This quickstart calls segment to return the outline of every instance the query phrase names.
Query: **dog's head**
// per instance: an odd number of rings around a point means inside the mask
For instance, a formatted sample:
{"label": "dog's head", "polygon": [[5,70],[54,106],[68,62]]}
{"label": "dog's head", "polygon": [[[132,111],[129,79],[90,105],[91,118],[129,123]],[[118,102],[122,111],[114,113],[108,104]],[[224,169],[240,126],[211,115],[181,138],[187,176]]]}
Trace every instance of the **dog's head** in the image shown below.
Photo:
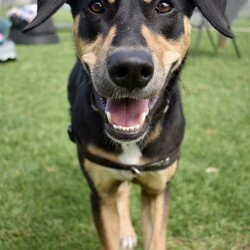
{"label": "dog's head", "polygon": [[[74,21],[73,32],[78,57],[88,74],[93,85],[95,100],[94,104],[104,119],[105,131],[113,140],[138,140],[147,134],[156,111],[163,101],[162,96],[169,83],[172,74],[180,67],[189,47],[191,26],[190,17],[194,8],[198,7],[203,14],[217,30],[227,36],[232,37],[232,33],[228,28],[223,18],[226,4],[226,0],[133,0],[68,0],[71,7]],[[26,31],[36,27],[52,15],[66,0],[38,0],[38,14],[35,20],[27,26]]]}

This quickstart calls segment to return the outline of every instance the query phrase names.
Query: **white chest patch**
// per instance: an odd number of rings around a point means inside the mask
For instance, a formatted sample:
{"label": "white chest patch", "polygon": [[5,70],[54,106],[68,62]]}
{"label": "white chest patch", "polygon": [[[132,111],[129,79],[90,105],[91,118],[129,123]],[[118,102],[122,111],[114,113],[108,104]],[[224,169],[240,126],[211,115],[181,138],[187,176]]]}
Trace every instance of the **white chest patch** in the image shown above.
{"label": "white chest patch", "polygon": [[129,144],[122,144],[122,148],[123,152],[122,154],[118,156],[119,161],[123,164],[131,164],[135,165],[139,164],[142,153],[140,149],[136,144],[137,143],[131,143]]}
{"label": "white chest patch", "polygon": [[[123,164],[130,165],[130,164],[135,165],[139,164],[142,153],[140,149],[136,144],[137,143],[132,143],[128,144],[121,144],[123,153],[118,156],[119,161]],[[119,180],[124,181],[131,181],[135,176],[131,171],[123,170],[110,170],[112,169],[108,170],[111,172],[113,176]]]}

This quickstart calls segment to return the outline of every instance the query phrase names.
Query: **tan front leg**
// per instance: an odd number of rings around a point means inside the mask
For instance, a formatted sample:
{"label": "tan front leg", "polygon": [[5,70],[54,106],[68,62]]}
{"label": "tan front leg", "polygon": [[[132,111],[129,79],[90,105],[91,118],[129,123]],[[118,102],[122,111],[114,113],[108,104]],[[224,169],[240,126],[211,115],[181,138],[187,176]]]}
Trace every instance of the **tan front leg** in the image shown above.
{"label": "tan front leg", "polygon": [[119,216],[117,206],[116,197],[116,193],[117,189],[113,191],[109,193],[109,192],[105,194],[105,196],[100,195],[92,193],[92,211],[93,217],[98,234],[100,242],[100,250],[118,250],[120,245],[119,222]]}
{"label": "tan front leg", "polygon": [[141,194],[141,198],[142,216],[143,226],[144,240],[145,250],[166,250],[166,233],[167,225],[169,210],[169,198],[168,189],[169,183],[171,179],[174,175],[176,171],[178,163],[174,162],[170,167],[165,170],[153,172],[148,173],[143,175],[138,181],[142,188]]}
{"label": "tan front leg", "polygon": [[92,192],[91,196],[92,202],[92,211],[95,224],[98,234],[100,241],[100,250],[119,250],[120,248],[119,220],[119,216],[117,204],[117,198],[118,190],[120,182],[116,180],[108,173],[106,169],[102,167],[92,163],[87,160],[85,162],[85,169],[88,177],[94,185],[91,186]]}
{"label": "tan front leg", "polygon": [[143,227],[144,239],[145,250],[166,250],[166,233],[169,210],[168,186],[164,191],[158,194],[154,194],[150,193],[146,190],[142,190],[141,196],[142,216]]}
{"label": "tan front leg", "polygon": [[134,229],[131,222],[129,205],[130,203],[130,197],[131,183],[124,181],[120,186],[118,190],[118,194],[117,203],[119,215],[120,229],[120,249],[123,250],[132,250],[137,244],[137,237]]}

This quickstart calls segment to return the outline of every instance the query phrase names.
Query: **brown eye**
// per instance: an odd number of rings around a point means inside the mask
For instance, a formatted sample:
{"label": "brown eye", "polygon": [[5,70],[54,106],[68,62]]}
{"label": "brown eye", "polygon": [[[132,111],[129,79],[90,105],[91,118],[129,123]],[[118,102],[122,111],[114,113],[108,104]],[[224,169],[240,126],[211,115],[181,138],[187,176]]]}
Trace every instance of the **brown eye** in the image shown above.
{"label": "brown eye", "polygon": [[162,0],[164,1],[161,1],[158,5],[156,9],[156,12],[159,14],[167,14],[171,12],[174,8],[174,7],[170,2],[165,0],[166,1]]}
{"label": "brown eye", "polygon": [[90,10],[95,13],[100,14],[98,13],[103,13],[104,11],[104,7],[102,2],[100,1],[92,1],[89,6]]}

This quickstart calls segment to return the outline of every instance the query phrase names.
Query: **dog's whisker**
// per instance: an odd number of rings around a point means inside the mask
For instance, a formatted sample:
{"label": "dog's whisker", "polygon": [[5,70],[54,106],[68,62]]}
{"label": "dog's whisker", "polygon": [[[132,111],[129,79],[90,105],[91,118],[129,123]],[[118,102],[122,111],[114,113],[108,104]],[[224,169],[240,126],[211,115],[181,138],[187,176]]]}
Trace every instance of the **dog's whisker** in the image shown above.
{"label": "dog's whisker", "polygon": [[190,94],[189,89],[185,86],[184,82],[180,79],[179,80],[180,85],[184,91],[185,95],[189,96]]}

